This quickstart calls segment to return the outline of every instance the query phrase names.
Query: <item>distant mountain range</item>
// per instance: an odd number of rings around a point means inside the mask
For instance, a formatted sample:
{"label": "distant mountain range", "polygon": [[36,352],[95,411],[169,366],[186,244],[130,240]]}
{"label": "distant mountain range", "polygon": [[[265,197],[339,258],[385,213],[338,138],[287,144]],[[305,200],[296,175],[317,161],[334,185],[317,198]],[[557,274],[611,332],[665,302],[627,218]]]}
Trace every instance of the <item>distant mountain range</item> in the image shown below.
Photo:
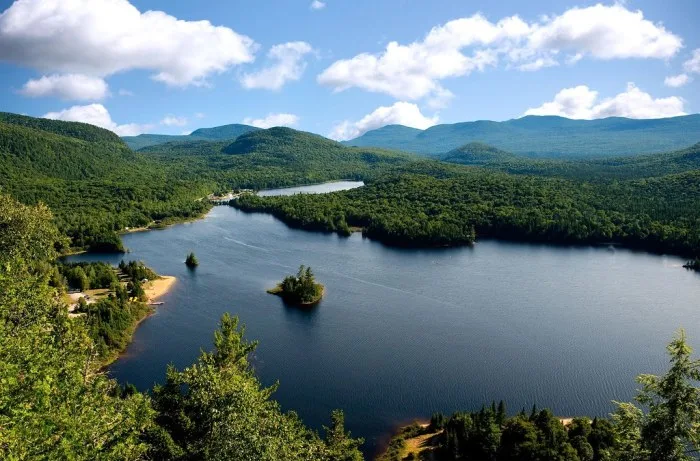
{"label": "distant mountain range", "polygon": [[217,141],[234,139],[243,134],[253,131],[259,130],[259,128],[242,124],[230,124],[221,126],[209,128],[200,128],[187,135],[142,134],[137,136],[126,136],[122,138],[129,147],[134,150],[138,150],[147,147],[178,141]]}
{"label": "distant mountain range", "polygon": [[357,138],[343,143],[350,146],[377,147],[404,151],[425,155],[442,155],[466,144],[478,142],[518,155],[546,158],[583,158],[646,154],[684,148],[700,141],[700,114],[669,118],[640,120],[616,117],[594,120],[575,120],[553,116],[528,116],[503,122],[479,121],[437,125],[425,130],[420,130],[400,125],[390,125],[368,132]]}

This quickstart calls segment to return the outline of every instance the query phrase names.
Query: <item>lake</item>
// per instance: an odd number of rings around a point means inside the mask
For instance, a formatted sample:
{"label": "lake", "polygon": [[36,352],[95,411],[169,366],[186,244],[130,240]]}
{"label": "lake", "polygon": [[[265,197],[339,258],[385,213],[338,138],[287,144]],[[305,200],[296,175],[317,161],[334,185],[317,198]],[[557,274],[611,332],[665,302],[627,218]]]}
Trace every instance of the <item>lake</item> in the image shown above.
{"label": "lake", "polygon": [[[179,279],[155,314],[141,323],[125,355],[109,368],[115,379],[146,389],[163,380],[167,363],[183,368],[194,362],[201,348],[210,348],[219,317],[226,311],[238,315],[247,327],[247,338],[261,341],[252,361],[264,385],[281,382],[275,397],[285,409],[295,409],[307,424],[320,430],[334,408],[345,409],[347,426],[355,436],[366,437],[365,452],[371,454],[397,424],[438,411],[479,408],[484,403],[505,399],[511,413],[533,406],[550,407],[558,416],[606,415],[614,409],[611,400],[631,400],[637,387],[634,377],[641,373],[663,373],[668,365],[664,347],[679,327],[686,328],[690,342],[700,348],[700,275],[683,269],[681,258],[603,247],[568,247],[483,241],[470,248],[432,249],[394,249],[354,234],[350,237],[294,230],[267,214],[248,214],[227,206],[215,207],[205,219],[160,230],[124,235],[124,244],[132,251],[123,258],[142,260],[161,274],[174,275]],[[302,264],[311,265],[327,294],[316,308],[304,310],[286,307],[279,298],[264,292]],[[123,255],[77,255],[70,260],[103,260],[117,265]],[[193,272],[183,262],[189,251],[195,251],[201,265]]]}

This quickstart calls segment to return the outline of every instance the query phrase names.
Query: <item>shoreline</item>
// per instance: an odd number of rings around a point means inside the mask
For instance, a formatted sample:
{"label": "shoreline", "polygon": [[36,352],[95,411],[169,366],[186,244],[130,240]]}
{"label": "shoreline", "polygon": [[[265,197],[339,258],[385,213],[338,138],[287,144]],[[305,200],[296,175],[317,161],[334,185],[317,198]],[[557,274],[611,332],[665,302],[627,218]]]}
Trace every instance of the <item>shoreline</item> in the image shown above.
{"label": "shoreline", "polygon": [[148,299],[145,303],[148,305],[148,311],[131,325],[129,329],[129,339],[125,348],[119,351],[115,351],[104,360],[101,365],[101,369],[106,370],[112,364],[117,361],[126,354],[127,349],[133,340],[133,336],[141,323],[148,318],[155,314],[156,310],[154,306],[149,304],[153,302],[158,298],[168,293],[178,279],[173,276],[160,275],[157,279],[148,282],[147,286],[143,287]]}
{"label": "shoreline", "polygon": [[168,293],[177,280],[175,276],[160,275],[157,279],[149,281],[144,288],[144,291],[148,299],[148,302],[154,302],[160,297]]}

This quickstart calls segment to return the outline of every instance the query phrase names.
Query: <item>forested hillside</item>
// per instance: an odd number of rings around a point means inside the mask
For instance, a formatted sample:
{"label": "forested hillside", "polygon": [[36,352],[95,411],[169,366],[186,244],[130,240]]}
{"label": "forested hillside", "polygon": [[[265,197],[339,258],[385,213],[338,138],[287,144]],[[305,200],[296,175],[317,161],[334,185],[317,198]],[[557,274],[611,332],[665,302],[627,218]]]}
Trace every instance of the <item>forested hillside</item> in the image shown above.
{"label": "forested hillside", "polygon": [[700,143],[681,150],[663,153],[633,156],[623,156],[586,160],[579,159],[575,160],[534,159],[511,154],[481,143],[471,143],[437,157],[442,161],[466,165],[474,165],[509,173],[569,178],[597,182],[605,182],[613,180],[638,179],[691,171],[700,169]]}
{"label": "forested hillside", "polygon": [[481,142],[515,154],[540,158],[590,158],[612,156],[645,154],[679,149],[700,142],[700,114],[660,119],[639,120],[616,117],[594,120],[575,120],[552,116],[528,116],[503,122],[481,121],[437,125],[422,131],[404,127],[390,126],[371,131],[355,139],[346,142],[347,145],[395,149],[427,155],[438,155],[472,142]]}
{"label": "forested hillside", "polygon": [[314,183],[337,179],[365,179],[375,176],[385,169],[410,161],[410,156],[373,149],[349,148],[323,138],[289,129],[273,129],[245,135],[237,142],[192,141],[168,143],[147,148],[141,153],[132,151],[113,133],[95,126],[4,114],[9,123],[0,122],[0,188],[26,204],[46,203],[53,210],[58,227],[69,237],[71,248],[107,251],[123,250],[117,234],[128,227],[156,226],[199,216],[210,208],[202,198],[213,192],[238,188],[264,188]]}
{"label": "forested hillside", "polygon": [[71,238],[70,245],[75,249],[118,251],[123,249],[116,233],[124,228],[144,226],[156,221],[180,220],[195,217],[207,210],[207,204],[195,200],[205,195],[214,186],[203,182],[187,183],[169,174],[160,164],[133,152],[115,135],[109,131],[88,125],[20,117],[21,124],[0,122],[0,185],[3,191],[27,204],[46,203],[54,212],[60,230]]}
{"label": "forested hillside", "polygon": [[596,184],[571,180],[499,173],[480,168],[452,167],[436,162],[416,162],[401,169],[401,173],[386,175],[362,188],[317,196],[258,197],[245,196],[230,203],[243,210],[269,212],[293,226],[316,230],[333,231],[347,235],[352,227],[362,228],[364,234],[391,245],[434,246],[470,244],[480,237],[492,237],[515,240],[567,243],[593,243],[616,242],[627,246],[692,256],[700,253],[700,170],[642,180],[618,181]]}

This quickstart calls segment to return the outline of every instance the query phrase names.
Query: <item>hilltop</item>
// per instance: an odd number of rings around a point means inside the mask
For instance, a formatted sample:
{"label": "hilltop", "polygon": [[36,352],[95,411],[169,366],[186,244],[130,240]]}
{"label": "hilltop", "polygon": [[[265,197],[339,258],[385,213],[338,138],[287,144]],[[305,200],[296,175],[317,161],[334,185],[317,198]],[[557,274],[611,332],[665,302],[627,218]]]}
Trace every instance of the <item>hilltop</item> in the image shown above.
{"label": "hilltop", "polygon": [[668,118],[640,120],[617,117],[594,120],[575,120],[553,116],[528,116],[503,122],[479,121],[437,125],[425,130],[421,130],[393,125],[368,132],[357,138],[343,143],[350,146],[370,146],[401,150],[426,155],[438,155],[472,142],[482,142],[517,155],[546,158],[590,158],[610,156],[647,154],[684,148],[700,141],[700,114]]}
{"label": "hilltop", "polygon": [[137,136],[126,136],[121,139],[132,149],[137,150],[162,144],[176,142],[205,141],[213,141],[232,140],[243,134],[253,131],[259,130],[259,128],[242,124],[230,124],[226,125],[208,128],[200,128],[187,135],[142,134]]}

